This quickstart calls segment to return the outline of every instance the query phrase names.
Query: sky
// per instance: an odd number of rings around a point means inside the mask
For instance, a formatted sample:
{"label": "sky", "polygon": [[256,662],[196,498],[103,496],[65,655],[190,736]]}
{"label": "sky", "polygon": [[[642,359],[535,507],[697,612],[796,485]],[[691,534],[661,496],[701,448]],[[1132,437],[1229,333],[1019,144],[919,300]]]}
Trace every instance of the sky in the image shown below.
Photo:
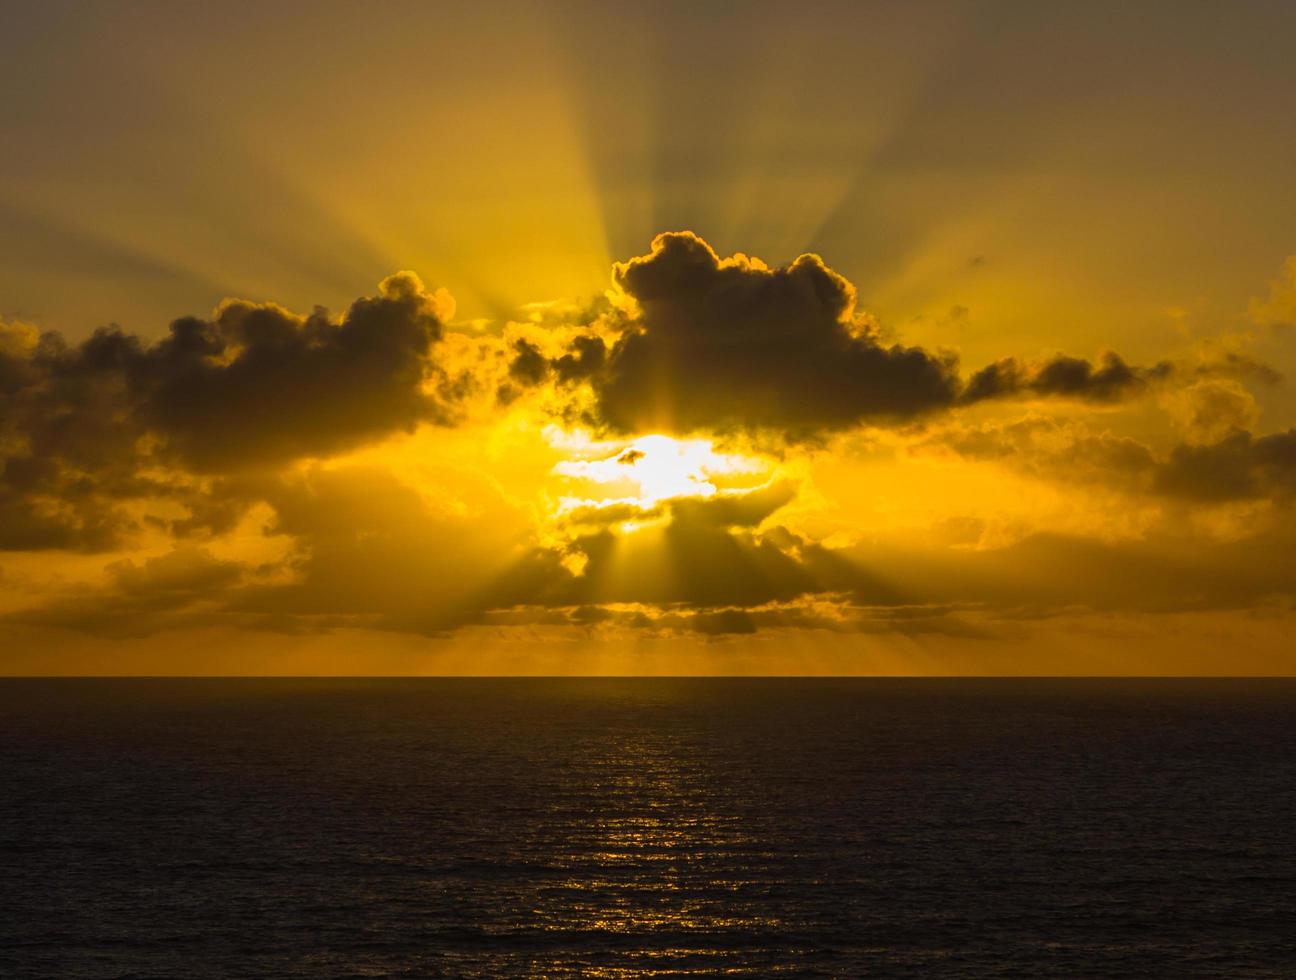
{"label": "sky", "polygon": [[0,3],[0,674],[1292,674],[1296,610],[1296,66],[1291,3],[339,3]]}

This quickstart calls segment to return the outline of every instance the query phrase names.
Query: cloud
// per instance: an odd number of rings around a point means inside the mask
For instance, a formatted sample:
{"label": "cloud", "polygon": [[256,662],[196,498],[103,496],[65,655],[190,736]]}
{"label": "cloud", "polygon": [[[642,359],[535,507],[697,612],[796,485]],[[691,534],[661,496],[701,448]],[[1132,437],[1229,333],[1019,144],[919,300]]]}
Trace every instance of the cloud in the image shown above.
{"label": "cloud", "polygon": [[562,512],[563,519],[568,525],[605,527],[628,522],[642,522],[665,517],[692,526],[715,528],[755,528],[796,496],[797,488],[791,480],[777,480],[754,488],[725,490],[708,496],[682,496],[646,503],[635,500],[614,498],[602,501],[579,501]]}
{"label": "cloud", "polygon": [[172,323],[170,337],[146,351],[129,379],[139,399],[142,420],[191,466],[202,471],[222,471],[338,452],[397,431],[410,431],[421,422],[446,420],[445,410],[425,388],[436,372],[429,355],[452,308],[445,294],[430,295],[416,275],[405,272],[383,279],[378,296],[356,300],[340,320],[334,322],[321,308],[304,318],[272,305],[227,300],[209,322],[188,318]]}
{"label": "cloud", "polygon": [[1296,428],[1283,432],[1257,437],[1246,431],[1235,431],[1214,443],[1202,445],[1185,444],[1175,447],[1168,459],[1156,470],[1154,488],[1164,494],[1198,501],[1215,502],[1267,498],[1290,499],[1296,492]]}
{"label": "cloud", "polygon": [[1254,607],[1269,600],[1296,598],[1296,542],[1291,525],[1278,525],[1264,532],[1235,540],[1217,541],[1156,535],[1141,539],[1105,542],[1070,535],[1039,533],[1002,548],[980,550],[911,548],[859,545],[840,551],[837,556],[857,568],[882,568],[898,593],[924,605],[974,606],[999,619],[1052,617],[1070,610],[1160,612],[1194,609],[1230,609]]}
{"label": "cloud", "polygon": [[1190,403],[1190,422],[1198,433],[1216,437],[1177,444],[1162,454],[1136,439],[1106,433],[1090,433],[1085,427],[1034,416],[1008,423],[949,428],[931,435],[915,445],[914,451],[951,451],[964,458],[1002,462],[1045,481],[1102,483],[1128,493],[1205,504],[1266,500],[1283,504],[1296,495],[1296,429],[1260,436],[1228,424],[1239,415],[1251,415],[1250,403],[1232,401],[1232,392],[1218,405],[1212,399],[1220,393],[1212,391],[1205,404]]}
{"label": "cloud", "polygon": [[954,353],[883,342],[872,319],[856,310],[856,288],[813,254],[776,269],[741,253],[722,260],[707,243],[690,231],[657,235],[648,254],[614,265],[613,282],[632,310],[614,341],[592,333],[578,336],[562,356],[546,358],[534,343],[518,341],[510,373],[516,382],[534,385],[555,378],[560,385],[589,381],[597,398],[596,421],[623,432],[769,429],[797,438],[859,425],[901,423],[963,404],[1014,397],[1061,398],[1111,403],[1131,396],[1174,372],[1169,362],[1146,368],[1131,366],[1111,351],[1098,364],[1064,355],[1034,366],[1006,357],[962,381]]}
{"label": "cloud", "polygon": [[749,606],[796,597],[817,590],[815,581],[793,554],[786,553],[771,537],[747,529],[719,527],[708,519],[697,521],[677,515],[667,523],[623,535],[607,531],[577,538],[569,547],[584,556],[583,573],[550,591],[549,604],[561,605],[621,603],[703,606]]}
{"label": "cloud", "polygon": [[0,548],[11,550],[101,550],[117,543],[134,524],[114,503],[122,498],[153,491],[155,484],[138,476],[141,458],[136,445],[142,433],[133,415],[131,396],[123,368],[140,350],[119,333],[100,331],[72,353],[58,335],[40,334],[30,325],[0,321]]}
{"label": "cloud", "polygon": [[1254,429],[1259,420],[1260,411],[1255,399],[1248,390],[1235,381],[1218,378],[1206,378],[1187,386],[1167,392],[1163,398],[1163,403],[1174,421],[1193,443],[1207,443],[1217,441],[1237,430],[1248,431]]}
{"label": "cloud", "polygon": [[785,268],[772,269],[741,254],[722,261],[704,241],[689,232],[658,235],[649,254],[614,266],[614,283],[641,311],[636,325],[618,338],[596,383],[601,415],[613,427],[626,431],[766,427],[792,431],[843,428],[867,420],[903,420],[952,403],[958,387],[952,359],[914,347],[886,346],[871,332],[869,321],[856,315],[854,287],[813,255],[803,255]]}
{"label": "cloud", "polygon": [[182,545],[165,554],[138,561],[125,558],[106,565],[108,584],[99,590],[81,590],[55,597],[38,608],[22,610],[4,618],[23,624],[52,626],[106,636],[142,636],[178,626],[231,622],[226,607],[233,590],[250,570],[240,563],[217,558],[204,549]]}
{"label": "cloud", "polygon": [[1189,373],[1201,378],[1220,378],[1255,381],[1265,385],[1276,385],[1282,383],[1284,375],[1271,365],[1244,353],[1234,350],[1218,350],[1218,344],[1210,344],[1199,356],[1199,361]]}
{"label": "cloud", "polygon": [[[742,255],[721,259],[697,235],[659,235],[650,253],[614,266],[615,290],[570,322],[548,307],[531,321],[469,332],[446,329],[453,304],[407,272],[391,276],[337,317],[229,299],[209,319],[180,318],[158,342],[106,327],[77,345],[24,324],[0,321],[0,549],[108,551],[149,535],[149,552],[107,564],[100,587],[51,587],[43,606],[13,615],[24,622],[131,636],[195,623],[301,630],[355,627],[438,635],[472,624],[535,623],[591,628],[603,625],[715,637],[792,628],[992,636],[999,621],[1075,608],[1144,610],[1241,606],[1294,595],[1289,506],[1296,494],[1296,431],[1257,434],[1258,404],[1240,380],[1276,381],[1277,372],[1239,353],[1139,367],[1110,352],[1093,361],[1061,355],[1036,362],[1002,358],[964,380],[952,354],[884,342],[847,281],[812,255],[775,270]],[[793,442],[861,424],[896,424],[922,419],[925,426],[881,439],[928,451],[1001,462],[1045,480],[1101,486],[1164,514],[1212,517],[1230,509],[1261,514],[1245,539],[1099,542],[1042,533],[1000,548],[978,518],[953,515],[938,545],[829,545],[775,524],[806,519],[804,508],[778,518],[804,484],[814,495],[814,456],[737,477],[688,463],[686,448],[710,442],[599,442],[600,430],[720,430],[719,444],[767,446],[752,430],[773,430]],[[536,420],[524,413],[568,400],[596,423],[588,445],[617,448],[605,458],[552,459],[553,444],[533,461],[496,465],[499,454],[410,469],[428,482],[414,486],[379,466],[319,462],[426,424],[456,424],[474,392],[498,409],[506,391],[542,389],[500,414],[534,437]],[[1041,416],[987,423],[934,416],[994,401],[1053,399],[1104,407],[1154,388],[1179,429],[1178,444],[1152,443]],[[505,485],[519,473],[559,480],[602,499],[561,499]],[[233,530],[256,504],[274,555],[239,534],[236,545],[260,558],[229,561]],[[474,489],[453,493],[433,475],[453,471]],[[832,519],[816,526],[838,543],[853,532]]]}
{"label": "cloud", "polygon": [[514,356],[509,365],[509,375],[514,381],[527,386],[533,386],[542,382],[550,374],[550,364],[537,346],[524,338],[520,338],[513,343]]}
{"label": "cloud", "polygon": [[[586,575],[542,600],[486,615],[491,623],[533,623],[724,636],[773,629],[809,629],[845,633],[937,634],[972,639],[1003,639],[1020,634],[1019,624],[1084,614],[1141,613],[1250,609],[1296,601],[1296,542],[1291,525],[1279,525],[1259,534],[1228,541],[1188,540],[1159,534],[1143,539],[1102,542],[1072,535],[1039,533],[1002,547],[982,549],[934,548],[880,541],[832,549],[787,532],[704,534],[684,545],[683,533],[620,542],[606,534],[582,543],[593,555]],[[684,557],[705,571],[709,557],[724,562],[731,572],[720,580],[676,574]]]}
{"label": "cloud", "polygon": [[180,547],[164,555],[145,560],[141,563],[126,559],[109,564],[106,569],[122,592],[130,595],[193,596],[212,593],[230,585],[241,577],[243,570],[240,563],[217,559],[204,549],[193,547]]}
{"label": "cloud", "polygon": [[[501,499],[478,499],[473,515],[437,506],[384,470],[352,467],[312,470],[282,479],[264,493],[275,515],[267,533],[292,541],[288,558],[262,567],[222,560],[189,545],[150,560],[112,562],[106,589],[63,597],[8,617],[17,622],[60,626],[108,635],[140,634],[184,626],[220,624],[293,631],[359,627],[436,636],[473,623],[622,627],[721,636],[770,629],[821,629],[836,632],[922,634],[991,638],[1014,620],[1051,618],[1081,610],[1162,612],[1189,609],[1231,609],[1296,597],[1296,543],[1290,523],[1279,522],[1263,532],[1227,542],[1153,535],[1145,539],[1105,542],[1058,534],[1037,534],[1003,547],[974,549],[925,546],[882,540],[835,548],[779,527],[754,526],[778,508],[787,489],[776,484],[734,499],[740,510],[704,506],[714,501],[664,501],[664,522],[625,535],[606,530],[578,536],[562,549],[533,542],[522,519]],[[1290,457],[1290,443],[1258,440],[1250,456],[1265,465]],[[580,554],[579,575],[566,558]]]}
{"label": "cloud", "polygon": [[601,337],[586,335],[578,335],[572,342],[571,351],[554,360],[552,366],[559,379],[565,382],[571,382],[595,376],[603,369],[607,359],[607,348]]}
{"label": "cloud", "polygon": [[55,549],[74,551],[104,551],[120,543],[125,535],[137,527],[133,520],[112,506],[67,486],[48,488],[56,497],[36,497],[31,495],[26,479],[15,479],[13,474],[29,464],[29,458],[7,460],[0,491],[0,551],[38,551]]}
{"label": "cloud", "polygon": [[27,324],[0,323],[0,548],[103,550],[119,543],[137,525],[119,505],[124,500],[192,494],[192,479],[175,474],[218,474],[278,467],[301,457],[331,455],[428,422],[451,422],[449,404],[463,394],[433,355],[453,305],[446,293],[429,293],[413,273],[399,273],[382,281],[377,296],[357,299],[337,321],[320,308],[303,317],[273,305],[227,299],[209,321],[191,317],[174,321],[166,338],[152,344],[112,326],[73,346],[57,333],[40,334]]}
{"label": "cloud", "polygon": [[1105,403],[1132,395],[1171,370],[1166,364],[1138,369],[1111,352],[1098,364],[1064,355],[1033,367],[1005,358],[961,382],[953,354],[882,342],[870,318],[856,311],[855,287],[812,255],[775,270],[743,255],[722,259],[696,235],[684,232],[658,236],[649,254],[615,265],[613,295],[583,307],[544,307],[526,325],[528,336],[470,338],[444,330],[454,305],[447,293],[429,291],[413,273],[397,272],[335,319],[321,309],[300,316],[274,304],[227,299],[209,319],[181,317],[157,343],[109,326],[77,345],[22,324],[0,322],[0,549],[106,550],[124,544],[142,525],[130,501],[167,499],[190,513],[168,519],[175,533],[228,529],[256,495],[231,489],[244,474],[275,471],[296,460],[336,455],[427,423],[454,424],[475,391],[495,392],[506,403],[524,389],[550,383],[585,396],[555,399],[563,416],[618,430],[769,428],[796,439],[863,423],[899,422],[990,398],[1059,397]]}
{"label": "cloud", "polygon": [[1114,352],[1105,352],[1098,366],[1084,359],[1062,355],[1035,365],[1024,365],[1015,358],[1006,358],[989,365],[972,375],[961,396],[961,401],[969,404],[990,399],[1013,397],[1059,397],[1099,403],[1117,402],[1145,388],[1150,382],[1168,377],[1175,370],[1168,361],[1149,368],[1133,368]]}
{"label": "cloud", "polygon": [[797,491],[795,484],[787,480],[780,480],[749,490],[724,492],[708,497],[682,498],[672,502],[672,511],[677,521],[693,526],[754,528],[793,499]]}

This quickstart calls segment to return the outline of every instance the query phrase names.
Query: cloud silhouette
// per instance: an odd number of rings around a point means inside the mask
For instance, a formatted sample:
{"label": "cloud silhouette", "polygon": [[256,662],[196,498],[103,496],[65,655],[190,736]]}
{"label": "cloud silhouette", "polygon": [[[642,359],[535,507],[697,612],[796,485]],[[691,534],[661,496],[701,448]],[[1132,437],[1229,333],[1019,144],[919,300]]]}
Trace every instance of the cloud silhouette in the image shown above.
{"label": "cloud silhouette", "polygon": [[382,281],[377,296],[357,299],[338,321],[321,309],[302,317],[274,305],[226,300],[210,320],[188,317],[173,322],[166,337],[152,345],[115,327],[102,328],[75,346],[56,333],[41,334],[25,324],[0,323],[0,548],[101,550],[117,544],[136,524],[118,505],[131,498],[177,496],[181,488],[157,474],[165,470],[212,474],[278,467],[300,457],[334,454],[427,422],[448,422],[456,387],[435,360],[433,349],[453,308],[447,294],[428,292],[413,273],[399,273]]}
{"label": "cloud silhouette", "polygon": [[452,309],[445,294],[432,296],[413,273],[403,272],[384,279],[376,296],[356,300],[338,322],[319,309],[304,318],[273,305],[226,301],[210,322],[189,318],[172,323],[169,337],[146,351],[129,370],[129,381],[140,402],[141,419],[191,466],[201,471],[220,471],[340,451],[394,432],[411,430],[422,421],[445,421],[445,409],[425,390],[436,369],[429,356]]}
{"label": "cloud silhouette", "polygon": [[1115,403],[1176,371],[1168,361],[1149,368],[1132,366],[1110,351],[1097,363],[1063,354],[1035,366],[1007,357],[962,380],[955,353],[883,342],[872,320],[857,310],[855,287],[815,255],[805,255],[778,269],[741,254],[724,259],[691,231],[657,235],[648,254],[614,265],[613,281],[634,309],[610,345],[595,333],[578,335],[566,353],[547,359],[533,342],[517,341],[510,371],[513,381],[534,386],[555,377],[559,384],[590,383],[597,397],[597,421],[621,432],[769,429],[797,438],[864,424],[897,424],[954,407],[994,399],[1029,397]]}
{"label": "cloud silhouette", "polygon": [[1105,352],[1098,366],[1085,359],[1062,355],[1035,365],[1026,365],[1011,357],[993,363],[973,374],[962,393],[961,401],[968,404],[986,400],[1021,396],[1042,398],[1055,397],[1102,403],[1119,401],[1141,390],[1151,382],[1169,377],[1175,370],[1169,362],[1162,362],[1150,368],[1131,367],[1115,352]]}
{"label": "cloud silhouette", "polygon": [[637,323],[618,338],[595,385],[603,418],[614,427],[625,431],[760,427],[797,431],[842,428],[870,420],[902,420],[951,404],[959,388],[952,358],[913,347],[883,344],[855,309],[855,287],[813,255],[803,255],[787,267],[775,269],[741,255],[723,260],[698,236],[685,232],[658,235],[649,254],[614,266],[614,281],[641,311]]}

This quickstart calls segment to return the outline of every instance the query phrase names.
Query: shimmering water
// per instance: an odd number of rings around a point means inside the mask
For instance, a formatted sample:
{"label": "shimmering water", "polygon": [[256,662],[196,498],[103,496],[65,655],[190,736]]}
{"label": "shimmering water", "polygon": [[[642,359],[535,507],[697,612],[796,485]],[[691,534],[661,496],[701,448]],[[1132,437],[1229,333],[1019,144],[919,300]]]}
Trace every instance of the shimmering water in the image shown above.
{"label": "shimmering water", "polygon": [[445,976],[449,977],[836,976],[1296,977],[1296,683],[1264,681],[566,680],[0,681],[0,976]]}

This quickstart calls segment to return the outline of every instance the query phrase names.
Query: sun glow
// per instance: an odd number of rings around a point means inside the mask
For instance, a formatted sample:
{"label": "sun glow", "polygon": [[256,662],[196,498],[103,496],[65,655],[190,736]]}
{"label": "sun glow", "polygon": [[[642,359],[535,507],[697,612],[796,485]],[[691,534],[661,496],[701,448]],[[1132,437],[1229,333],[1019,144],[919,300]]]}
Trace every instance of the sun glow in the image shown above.
{"label": "sun glow", "polygon": [[666,501],[684,498],[710,498],[720,493],[733,482],[749,476],[760,482],[767,467],[760,459],[718,452],[709,439],[678,439],[657,433],[622,442],[597,442],[581,434],[562,433],[550,440],[578,457],[556,463],[552,472],[566,481],[573,491],[560,501],[559,511],[568,513],[581,508],[607,509],[614,506],[645,515]]}

